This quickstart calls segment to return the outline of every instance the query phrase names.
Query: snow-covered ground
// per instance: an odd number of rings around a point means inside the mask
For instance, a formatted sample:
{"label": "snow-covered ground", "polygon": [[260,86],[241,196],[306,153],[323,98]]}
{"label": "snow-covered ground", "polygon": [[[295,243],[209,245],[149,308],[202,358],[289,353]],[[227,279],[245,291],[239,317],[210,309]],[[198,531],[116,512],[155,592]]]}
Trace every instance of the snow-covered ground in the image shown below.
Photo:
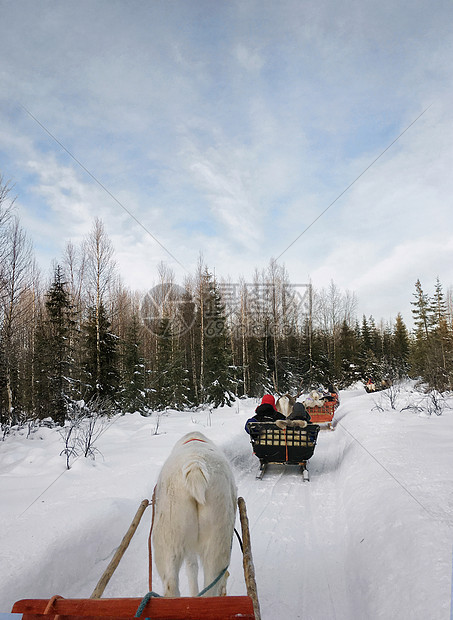
{"label": "snow-covered ground", "polygon": [[[89,597],[122,538],[143,498],[150,498],[160,467],[178,438],[196,428],[222,446],[233,466],[239,492],[247,503],[257,584],[263,620],[353,620],[357,619],[446,620],[451,617],[453,526],[453,410],[447,408],[441,416],[389,409],[384,393],[366,394],[363,387],[342,392],[334,431],[321,431],[313,458],[309,462],[311,481],[305,484],[297,468],[272,465],[262,481],[254,479],[259,466],[243,427],[258,403],[250,399],[213,411],[162,414],[156,435],[157,416],[125,415],[113,419],[96,444],[102,454],[95,461],[80,457],[66,470],[61,437],[55,429],[41,428],[27,438],[24,430],[0,442],[0,612],[9,612],[14,602],[22,598],[47,598],[56,593],[66,597]],[[107,597],[140,597],[148,591],[147,544],[151,515],[148,509],[130,546],[103,595]],[[228,589],[230,595],[245,594],[241,551],[235,539]],[[400,395],[399,409],[409,397],[410,384]],[[155,573],[153,589],[159,593],[161,586]]]}

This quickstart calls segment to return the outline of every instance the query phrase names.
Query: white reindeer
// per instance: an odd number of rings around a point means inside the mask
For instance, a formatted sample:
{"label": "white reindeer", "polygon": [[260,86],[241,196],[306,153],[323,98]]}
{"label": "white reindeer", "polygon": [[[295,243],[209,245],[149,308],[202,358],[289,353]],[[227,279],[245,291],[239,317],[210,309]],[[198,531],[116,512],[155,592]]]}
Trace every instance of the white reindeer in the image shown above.
{"label": "white reindeer", "polygon": [[155,500],[155,514],[152,537],[156,567],[163,583],[164,595],[168,597],[179,596],[179,573],[184,560],[186,564],[191,596],[196,596],[198,592],[198,557],[203,567],[205,589],[221,575],[220,579],[206,592],[205,596],[218,596],[226,593],[227,572],[222,572],[229,566],[237,503],[237,490],[232,471],[224,454],[215,444],[201,433],[193,432],[181,438],[175,445],[170,455],[162,467],[156,487]]}

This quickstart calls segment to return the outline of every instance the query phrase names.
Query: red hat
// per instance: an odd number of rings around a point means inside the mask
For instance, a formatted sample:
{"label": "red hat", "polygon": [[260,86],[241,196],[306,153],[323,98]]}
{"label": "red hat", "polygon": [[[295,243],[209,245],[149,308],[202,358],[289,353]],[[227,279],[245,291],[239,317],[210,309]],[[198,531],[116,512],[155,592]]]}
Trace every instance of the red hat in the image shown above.
{"label": "red hat", "polygon": [[275,410],[275,399],[273,395],[269,394],[265,394],[262,398],[261,404],[270,404]]}

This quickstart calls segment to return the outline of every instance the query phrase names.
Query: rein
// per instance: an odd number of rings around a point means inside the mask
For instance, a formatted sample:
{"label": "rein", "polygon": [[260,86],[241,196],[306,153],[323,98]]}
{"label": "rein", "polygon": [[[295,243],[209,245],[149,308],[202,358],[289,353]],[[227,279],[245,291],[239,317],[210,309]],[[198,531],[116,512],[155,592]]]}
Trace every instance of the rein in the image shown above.
{"label": "rein", "polygon": [[156,484],[153,490],[153,492],[151,503],[152,507],[152,517],[150,530],[148,540],[149,565],[149,590],[152,591],[152,542],[151,540],[155,514],[155,506]]}

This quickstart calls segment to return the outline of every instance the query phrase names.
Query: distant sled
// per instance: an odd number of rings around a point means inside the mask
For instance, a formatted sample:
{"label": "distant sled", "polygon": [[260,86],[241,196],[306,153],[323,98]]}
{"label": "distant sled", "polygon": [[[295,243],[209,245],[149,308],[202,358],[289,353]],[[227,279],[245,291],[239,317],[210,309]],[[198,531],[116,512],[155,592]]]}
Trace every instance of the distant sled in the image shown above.
{"label": "distant sled", "polygon": [[333,420],[336,409],[338,405],[338,402],[328,401],[321,405],[307,409],[313,423],[326,425],[329,429],[333,430]]}
{"label": "distant sled", "polygon": [[314,391],[309,396],[303,403],[310,416],[312,423],[317,424],[321,424],[331,430],[334,430],[333,421],[335,412],[339,405],[339,398],[337,392],[332,392],[326,396]]}
{"label": "distant sled", "polygon": [[365,389],[367,393],[372,393],[386,389],[392,386],[392,381],[389,379],[384,379],[379,382],[375,382],[371,379],[369,379],[365,385]]}

